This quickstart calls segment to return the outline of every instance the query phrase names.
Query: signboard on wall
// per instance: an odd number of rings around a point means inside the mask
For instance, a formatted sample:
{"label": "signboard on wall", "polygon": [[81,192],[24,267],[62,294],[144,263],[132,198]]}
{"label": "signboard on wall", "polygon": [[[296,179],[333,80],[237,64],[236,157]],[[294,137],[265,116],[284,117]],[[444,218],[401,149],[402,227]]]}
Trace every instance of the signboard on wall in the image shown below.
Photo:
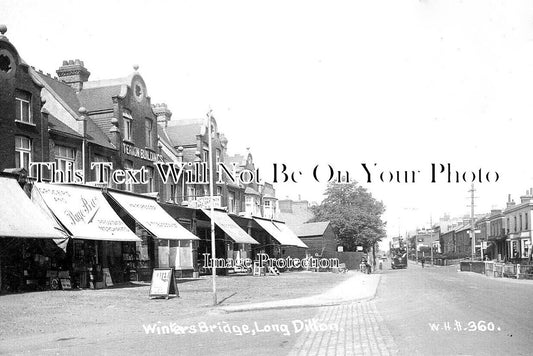
{"label": "signboard on wall", "polygon": [[149,294],[149,296],[154,298],[163,297],[167,299],[170,296],[179,296],[179,292],[176,283],[174,273],[174,269],[170,268],[155,268],[153,271]]}
{"label": "signboard on wall", "polygon": [[[193,199],[190,203],[194,205],[196,209],[209,209],[211,208],[210,203],[210,198],[209,196],[206,196],[202,197],[197,197],[194,201]],[[219,196],[213,196],[213,201],[212,199],[213,204],[213,208],[221,208],[221,197]]]}

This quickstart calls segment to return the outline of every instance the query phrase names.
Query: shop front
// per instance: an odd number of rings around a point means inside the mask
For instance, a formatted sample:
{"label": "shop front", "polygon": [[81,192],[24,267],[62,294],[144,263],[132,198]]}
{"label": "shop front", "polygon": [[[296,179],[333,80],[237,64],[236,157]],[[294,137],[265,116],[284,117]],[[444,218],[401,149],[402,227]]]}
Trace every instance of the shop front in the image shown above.
{"label": "shop front", "polygon": [[66,237],[65,232],[46,216],[34,205],[15,179],[7,177],[0,177],[0,224],[0,291],[4,290],[11,291],[45,289],[50,287],[49,271],[56,270],[64,257],[63,252],[52,240],[63,241]]}
{"label": "shop front", "polygon": [[263,218],[254,217],[253,220],[271,235],[280,245],[280,251],[279,256],[273,256],[283,258],[287,257],[300,258],[306,257],[306,249],[309,247],[283,223]]}
{"label": "shop front", "polygon": [[[202,211],[209,220],[213,220],[214,224],[218,228],[216,232],[216,258],[232,259],[235,261],[242,258],[252,258],[252,245],[260,244],[253,238],[236,223],[232,219],[226,212],[218,210],[211,211],[203,208]],[[203,238],[200,247],[199,251],[204,251],[204,253],[209,253],[211,258],[210,229],[207,224],[198,223],[200,234]],[[231,271],[225,269],[217,269],[218,274],[225,274]],[[202,261],[203,265],[207,262]]]}
{"label": "shop front", "polygon": [[[137,250],[140,251],[139,256],[140,265],[138,269],[140,279],[146,279],[151,276],[151,268],[172,268],[176,270],[178,276],[191,275],[195,265],[194,245],[200,239],[182,226],[161,207],[154,198],[130,193],[108,190],[106,194],[112,204],[127,213],[136,222],[136,230],[141,240],[137,244]],[[119,209],[118,213],[123,214]]]}
{"label": "shop front", "polygon": [[58,221],[71,238],[66,252],[72,284],[81,288],[100,288],[129,281],[132,267],[136,258],[135,243],[141,241],[119,217],[107,202],[100,189],[86,186],[36,183],[32,192],[32,199],[44,212]]}
{"label": "shop front", "polygon": [[524,263],[529,261],[531,246],[531,237],[529,236],[529,232],[523,232],[521,233],[511,234],[507,240],[508,259],[516,263]]}

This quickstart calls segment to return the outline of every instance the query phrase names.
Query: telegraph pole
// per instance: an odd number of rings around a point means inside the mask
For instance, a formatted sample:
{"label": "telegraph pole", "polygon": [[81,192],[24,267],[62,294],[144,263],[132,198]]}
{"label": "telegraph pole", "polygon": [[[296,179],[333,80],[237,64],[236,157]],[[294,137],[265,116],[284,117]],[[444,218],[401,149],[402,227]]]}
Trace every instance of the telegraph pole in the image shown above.
{"label": "telegraph pole", "polygon": [[472,261],[474,260],[475,256],[475,222],[474,211],[475,203],[474,205],[475,198],[474,194],[475,192],[474,185],[472,182],[471,189],[468,191],[471,192],[471,203],[470,208],[471,206],[471,227],[470,231],[471,235],[472,253],[471,257]]}
{"label": "telegraph pole", "polygon": [[212,281],[213,303],[214,307],[218,304],[217,299],[216,276],[216,266],[215,262],[216,256],[215,231],[214,214],[214,205],[213,201],[214,187],[214,183],[215,169],[213,165],[212,138],[212,110],[210,110],[207,115],[208,122],[207,126],[208,132],[208,146],[209,152],[208,151],[209,180],[210,204],[210,222],[211,242],[212,262]]}

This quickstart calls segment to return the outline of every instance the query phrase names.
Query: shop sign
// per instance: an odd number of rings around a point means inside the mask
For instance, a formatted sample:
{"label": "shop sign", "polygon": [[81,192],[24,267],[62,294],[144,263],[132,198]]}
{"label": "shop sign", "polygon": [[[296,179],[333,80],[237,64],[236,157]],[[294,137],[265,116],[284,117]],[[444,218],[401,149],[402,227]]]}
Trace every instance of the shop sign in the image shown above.
{"label": "shop sign", "polygon": [[173,268],[155,268],[153,271],[149,294],[149,296],[154,298],[163,297],[167,299],[171,295],[175,296],[179,296],[179,292],[176,283]]}
{"label": "shop sign", "polygon": [[139,158],[153,162],[163,162],[163,157],[160,155],[155,153],[155,152],[137,147],[131,144],[125,142],[124,141],[122,145],[123,147],[123,153],[127,155]]}
{"label": "shop sign", "polygon": [[[210,209],[211,207],[210,203],[210,199],[209,195],[204,197],[198,197],[192,202],[196,202],[196,208],[199,209]],[[213,196],[212,199],[213,204],[213,208],[221,208],[221,197],[219,196]]]}

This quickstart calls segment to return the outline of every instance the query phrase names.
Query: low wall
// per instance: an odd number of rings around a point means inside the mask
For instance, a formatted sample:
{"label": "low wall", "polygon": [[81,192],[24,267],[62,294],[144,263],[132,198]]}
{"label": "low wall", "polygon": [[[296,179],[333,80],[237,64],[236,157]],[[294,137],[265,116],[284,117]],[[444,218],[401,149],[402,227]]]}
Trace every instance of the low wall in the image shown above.
{"label": "low wall", "polygon": [[463,271],[475,272],[476,273],[485,274],[485,262],[481,261],[463,261],[461,262],[460,263],[460,270]]}

